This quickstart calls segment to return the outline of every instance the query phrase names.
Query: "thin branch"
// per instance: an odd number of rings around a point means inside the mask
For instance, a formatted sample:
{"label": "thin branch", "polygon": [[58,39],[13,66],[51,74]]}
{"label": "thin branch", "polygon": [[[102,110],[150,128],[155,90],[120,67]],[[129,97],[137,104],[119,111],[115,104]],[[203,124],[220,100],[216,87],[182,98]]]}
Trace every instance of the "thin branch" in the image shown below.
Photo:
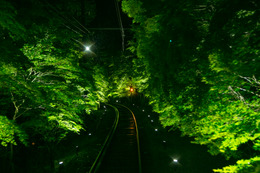
{"label": "thin branch", "polygon": [[28,108],[20,114],[16,116],[16,120],[18,118],[26,112],[32,109],[33,108]]}
{"label": "thin branch", "polygon": [[250,93],[259,97],[260,97],[260,95],[256,93],[255,93],[252,91],[250,91],[246,89],[239,87],[235,87],[237,88],[248,93]]}

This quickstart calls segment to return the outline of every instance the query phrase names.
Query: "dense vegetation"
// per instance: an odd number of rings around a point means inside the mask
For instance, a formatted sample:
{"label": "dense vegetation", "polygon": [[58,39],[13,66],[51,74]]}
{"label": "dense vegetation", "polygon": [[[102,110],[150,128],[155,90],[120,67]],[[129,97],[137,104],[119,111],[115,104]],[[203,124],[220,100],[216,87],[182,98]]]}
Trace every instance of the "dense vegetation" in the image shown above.
{"label": "dense vegetation", "polygon": [[260,67],[260,59],[259,55],[260,41],[259,34],[260,30],[259,23],[259,1],[251,0],[247,1],[239,0],[221,0],[213,1],[209,0],[189,1],[167,0],[156,1],[146,0],[122,0],[122,8],[133,20],[134,39],[129,44],[129,49],[138,56],[134,61],[135,75],[143,79],[144,83],[136,83],[138,88],[142,88],[143,92],[149,99],[154,111],[159,113],[161,122],[165,126],[170,126],[173,130],[177,128],[184,134],[195,138],[193,142],[203,145],[207,145],[211,154],[223,154],[228,158],[233,157],[238,159],[237,164],[214,170],[216,172],[259,172],[260,162],[259,152],[260,148],[260,134],[259,127],[260,117],[259,113],[260,107],[260,83],[259,79]]}
{"label": "dense vegetation", "polygon": [[122,9],[133,19],[132,30],[134,37],[129,43],[128,50],[123,53],[117,52],[99,52],[99,54],[84,51],[84,44],[94,44],[95,40],[94,33],[89,31],[87,27],[95,17],[95,1],[42,1],[26,0],[22,2],[2,0],[0,4],[0,66],[0,140],[3,147],[10,147],[10,158],[12,163],[13,145],[27,145],[36,139],[44,141],[50,149],[68,134],[72,132],[79,133],[83,128],[83,117],[98,109],[100,102],[107,102],[109,98],[128,96],[127,88],[132,85],[138,93],[142,93],[149,99],[154,111],[160,114],[160,119],[163,126],[181,130],[184,135],[195,137],[193,142],[203,145],[207,145],[211,154],[223,154],[228,158],[233,157],[238,160],[237,164],[214,170],[216,172],[257,172],[260,168],[260,136],[259,125],[260,83],[259,79],[260,67],[259,49],[260,45],[259,10],[260,1],[254,0],[200,0],[196,1],[160,0],[122,0]]}
{"label": "dense vegetation", "polygon": [[70,1],[65,3],[62,1],[55,1],[55,2],[27,0],[22,2],[18,1],[4,1],[0,1],[0,36],[1,40],[0,44],[0,107],[1,111],[0,116],[0,137],[1,145],[10,148],[10,158],[12,170],[14,170],[13,159],[13,149],[14,145],[32,145],[40,143],[48,147],[51,153],[53,149],[53,146],[60,142],[67,134],[72,132],[79,133],[83,128],[83,116],[98,108],[100,102],[105,102],[108,97],[108,83],[103,81],[104,75],[102,69],[99,68],[93,53],[84,52],[85,41],[91,40],[92,34],[84,26],[91,22],[95,16],[95,3],[92,1]]}

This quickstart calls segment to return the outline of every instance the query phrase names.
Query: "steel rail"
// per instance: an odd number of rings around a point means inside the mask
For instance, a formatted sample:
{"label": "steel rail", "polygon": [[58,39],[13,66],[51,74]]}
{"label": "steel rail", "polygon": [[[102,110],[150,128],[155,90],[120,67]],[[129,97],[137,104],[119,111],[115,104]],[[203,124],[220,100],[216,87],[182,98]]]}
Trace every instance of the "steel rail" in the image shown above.
{"label": "steel rail", "polygon": [[92,166],[89,172],[87,173],[95,173],[97,172],[99,168],[103,158],[104,158],[106,151],[109,145],[116,130],[118,124],[119,118],[119,112],[117,108],[116,107],[109,104],[106,104],[111,107],[115,110],[116,114],[116,117],[112,127],[109,133],[106,138],[104,143],[100,151],[93,164],[92,165]]}
{"label": "steel rail", "polygon": [[130,111],[133,117],[135,123],[136,131],[137,146],[138,150],[138,159],[139,169],[139,173],[142,173],[141,160],[140,144],[139,139],[139,135],[137,123],[134,113],[127,107],[125,105],[117,104],[115,104],[123,107],[124,107]]}
{"label": "steel rail", "polygon": [[[90,173],[96,173],[101,169],[102,161],[103,161],[106,154],[108,148],[110,147],[111,141],[116,131],[119,120],[119,113],[118,109],[114,106],[109,104],[106,105],[110,106],[115,109],[117,115],[114,123],[112,127],[112,128],[107,136],[105,141],[98,155],[89,172]],[[138,160],[138,172],[141,173],[142,173],[141,161],[140,146],[139,137],[138,128],[135,116],[133,112],[127,107],[123,105],[119,104],[115,104],[115,105],[126,108],[131,114],[134,122],[137,146],[138,154],[137,152]]]}

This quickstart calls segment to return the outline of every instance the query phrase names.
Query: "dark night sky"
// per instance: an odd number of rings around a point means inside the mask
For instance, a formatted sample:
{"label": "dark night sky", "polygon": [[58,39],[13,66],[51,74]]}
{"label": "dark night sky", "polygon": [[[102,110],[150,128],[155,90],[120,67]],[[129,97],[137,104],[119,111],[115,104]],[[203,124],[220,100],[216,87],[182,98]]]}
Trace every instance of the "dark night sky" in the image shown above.
{"label": "dark night sky", "polygon": [[[96,4],[96,17],[92,23],[88,26],[86,27],[91,28],[96,28],[100,29],[104,28],[105,29],[103,30],[97,30],[93,29],[94,33],[95,31],[94,37],[94,41],[96,42],[95,46],[97,47],[98,51],[104,51],[108,53],[111,52],[112,55],[115,51],[119,51],[122,50],[122,40],[121,31],[119,30],[106,30],[105,28],[120,28],[120,25],[118,20],[115,2],[115,0],[95,0]],[[130,27],[131,21],[121,10],[121,5],[119,2],[120,13],[123,25],[124,28],[128,28]],[[129,37],[129,32],[125,31],[126,38],[127,37]],[[127,41],[126,40],[125,43],[125,47],[127,43]]]}
{"label": "dark night sky", "polygon": [[116,15],[116,10],[114,0],[95,0],[96,4],[96,9],[97,7],[96,14],[96,20],[94,21],[94,25],[97,27],[108,27],[106,28],[113,27],[119,27],[118,21]]}

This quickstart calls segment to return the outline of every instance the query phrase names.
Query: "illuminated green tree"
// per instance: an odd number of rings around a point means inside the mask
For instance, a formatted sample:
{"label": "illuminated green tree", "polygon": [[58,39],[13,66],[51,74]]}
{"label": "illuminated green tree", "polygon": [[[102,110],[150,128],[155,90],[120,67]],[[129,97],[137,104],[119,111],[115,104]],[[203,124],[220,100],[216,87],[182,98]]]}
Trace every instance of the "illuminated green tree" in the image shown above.
{"label": "illuminated green tree", "polygon": [[[162,125],[180,129],[184,135],[195,137],[195,143],[208,145],[210,153],[217,154],[221,153],[227,157],[234,157],[240,160],[247,158],[256,159],[250,167],[257,169],[257,158],[259,139],[259,64],[259,24],[258,11],[259,3],[253,0],[247,2],[238,0],[232,1],[174,1],[166,0],[161,2],[141,0],[122,0],[122,9],[133,19],[134,38],[130,43],[129,49],[138,56],[134,61],[134,67],[139,77],[145,81],[147,87],[143,91],[155,111],[159,113]],[[246,166],[240,166],[247,162],[239,161],[235,172],[246,171]],[[252,150],[252,154],[248,155],[244,150],[245,144],[247,149]]]}
{"label": "illuminated green tree", "polygon": [[[0,14],[1,14],[0,27],[2,41],[0,42],[1,48],[0,72],[1,108],[1,113],[0,122],[1,126],[0,139],[3,146],[11,146],[11,162],[12,172],[14,172],[13,157],[13,145],[17,145],[22,143],[26,145],[31,141],[34,136],[41,136],[44,140],[50,149],[52,144],[56,144],[70,132],[78,132],[83,129],[82,112],[90,113],[91,110],[95,110],[100,100],[96,95],[94,85],[84,78],[86,73],[92,78],[92,74],[79,66],[79,59],[82,58],[81,47],[78,42],[72,41],[82,38],[82,35],[75,31],[75,23],[77,19],[73,20],[73,24],[68,21],[64,15],[70,15],[70,19],[76,18],[80,19],[81,13],[77,14],[74,7],[70,9],[63,8],[65,11],[60,12],[56,6],[62,6],[71,7],[64,4],[54,4],[35,2],[28,0],[18,9],[13,8],[19,6],[19,2],[13,1],[14,2],[1,1]],[[30,10],[26,10],[24,4],[30,6],[35,7]],[[77,4],[73,4],[79,8],[83,6]],[[91,16],[85,20],[91,20]]]}

